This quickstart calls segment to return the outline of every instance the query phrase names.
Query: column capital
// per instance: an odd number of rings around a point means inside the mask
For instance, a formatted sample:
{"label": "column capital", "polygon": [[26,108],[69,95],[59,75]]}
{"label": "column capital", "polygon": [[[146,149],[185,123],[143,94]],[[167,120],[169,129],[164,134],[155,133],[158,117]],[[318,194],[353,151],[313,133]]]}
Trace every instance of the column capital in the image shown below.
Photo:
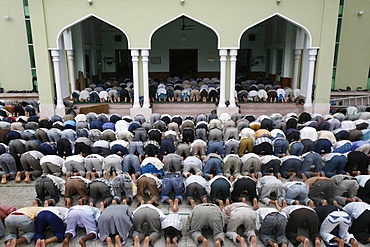
{"label": "column capital", "polygon": [[301,49],[294,49],[294,55],[301,55],[302,51]]}
{"label": "column capital", "polygon": [[309,51],[309,56],[316,56],[317,54],[318,49],[316,48],[311,48],[307,51]]}
{"label": "column capital", "polygon": [[59,57],[60,52],[59,49],[50,49],[51,55],[53,57]]}
{"label": "column capital", "polygon": [[135,49],[131,50],[131,56],[136,57],[140,56],[139,55],[139,50],[138,49]]}
{"label": "column capital", "polygon": [[69,56],[73,56],[74,54],[74,50],[66,50],[67,52],[68,57]]}
{"label": "column capital", "polygon": [[236,49],[230,49],[230,56],[237,56],[238,50]]}
{"label": "column capital", "polygon": [[227,49],[219,49],[219,55],[222,56],[227,56]]}
{"label": "column capital", "polygon": [[146,57],[150,56],[149,55],[149,50],[147,49],[142,49],[141,52],[141,56]]}

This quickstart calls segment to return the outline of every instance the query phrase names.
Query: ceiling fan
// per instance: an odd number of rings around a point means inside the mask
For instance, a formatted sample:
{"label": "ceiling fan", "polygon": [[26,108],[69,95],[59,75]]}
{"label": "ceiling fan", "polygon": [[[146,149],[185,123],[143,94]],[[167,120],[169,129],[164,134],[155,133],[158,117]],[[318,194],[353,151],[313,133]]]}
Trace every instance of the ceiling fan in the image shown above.
{"label": "ceiling fan", "polygon": [[190,30],[194,30],[194,28],[190,28],[195,26],[197,25],[186,25],[185,23],[185,19],[186,19],[188,18],[184,16],[180,17],[182,18],[182,24],[179,29],[183,31]]}

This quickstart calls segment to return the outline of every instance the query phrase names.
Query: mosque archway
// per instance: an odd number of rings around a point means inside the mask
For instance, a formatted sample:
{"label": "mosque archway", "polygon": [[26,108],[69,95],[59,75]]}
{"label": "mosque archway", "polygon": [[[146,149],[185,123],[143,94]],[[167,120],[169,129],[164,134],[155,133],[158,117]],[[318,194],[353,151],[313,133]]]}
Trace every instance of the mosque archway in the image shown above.
{"label": "mosque archway", "polygon": [[269,84],[278,84],[282,87],[290,87],[294,90],[299,90],[301,95],[306,96],[306,107],[312,107],[314,84],[315,64],[318,48],[316,47],[311,47],[312,43],[312,39],[311,34],[308,29],[295,21],[279,14],[275,14],[248,28],[241,35],[236,68],[237,83],[243,84],[247,80],[254,80],[250,83]]}
{"label": "mosque archway", "polygon": [[214,30],[189,16],[182,15],[158,28],[153,34],[151,40],[150,60],[149,69],[149,76],[152,78],[164,78],[176,76],[189,79],[192,78],[215,77],[219,76],[218,38]]}

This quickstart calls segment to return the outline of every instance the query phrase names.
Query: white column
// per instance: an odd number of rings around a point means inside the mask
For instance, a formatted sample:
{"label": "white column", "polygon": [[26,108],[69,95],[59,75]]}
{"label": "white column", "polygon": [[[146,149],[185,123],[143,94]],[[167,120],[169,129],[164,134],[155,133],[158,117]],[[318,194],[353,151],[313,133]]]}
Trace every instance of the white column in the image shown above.
{"label": "white column", "polygon": [[317,52],[317,49],[315,48],[311,48],[313,49],[309,49],[309,62],[308,67],[307,86],[307,92],[305,106],[309,107],[312,106],[312,89],[314,76],[315,68],[315,64]]}
{"label": "white column", "polygon": [[292,89],[297,89],[298,85],[299,68],[300,64],[301,54],[301,49],[294,49],[294,65],[293,78]]}
{"label": "white column", "polygon": [[76,89],[75,85],[76,83],[75,73],[74,64],[74,51],[72,50],[67,50],[68,63],[69,75],[71,87],[71,93],[75,91]]}
{"label": "white column", "polygon": [[236,69],[236,65],[237,57],[236,59],[237,54],[237,50],[235,49],[231,49],[230,52],[230,93],[229,100],[230,104],[229,107],[236,107],[235,100],[235,79]]}
{"label": "white column", "polygon": [[139,56],[139,50],[134,49],[136,50],[131,50],[132,61],[133,71],[133,77],[134,91],[133,108],[138,108],[140,107],[139,98],[139,70],[138,66]]}
{"label": "white column", "polygon": [[220,96],[218,108],[226,108],[225,99],[226,76],[226,72],[227,50],[225,49],[221,49],[219,50],[220,60]]}
{"label": "white column", "polygon": [[74,65],[74,54],[72,36],[72,32],[70,28],[67,28],[63,33],[63,38],[65,50],[67,51],[68,66],[69,74],[69,79],[71,86],[71,94],[74,90],[75,92],[76,86],[75,88],[76,81]]}
{"label": "white column", "polygon": [[59,50],[51,50],[51,53],[54,70],[54,76],[56,87],[57,104],[56,107],[58,109],[64,109],[65,107],[63,101],[60,74],[60,60],[59,56],[60,54]]}
{"label": "white column", "polygon": [[144,97],[143,108],[148,108],[150,107],[149,94],[149,81],[148,70],[149,54],[149,50],[143,49],[141,51],[143,74],[143,85]]}

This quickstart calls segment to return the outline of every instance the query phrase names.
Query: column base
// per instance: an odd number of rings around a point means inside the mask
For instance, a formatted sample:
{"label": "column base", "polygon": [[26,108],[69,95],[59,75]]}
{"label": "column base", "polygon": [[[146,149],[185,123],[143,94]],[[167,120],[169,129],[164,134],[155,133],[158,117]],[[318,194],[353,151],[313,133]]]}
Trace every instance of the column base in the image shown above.
{"label": "column base", "polygon": [[239,112],[239,107],[218,107],[217,110],[217,115],[219,116],[223,113],[228,113],[230,116],[234,114]]}
{"label": "column base", "polygon": [[39,116],[42,118],[51,118],[51,116],[55,115],[55,105],[53,104],[40,104],[39,107],[40,113],[39,111]]}
{"label": "column base", "polygon": [[140,103],[138,102],[134,102],[133,106],[131,107],[133,108],[137,108],[137,109],[141,108]]}
{"label": "column base", "polygon": [[58,116],[64,117],[66,115],[65,112],[65,108],[56,108],[55,110],[55,114],[60,115]]}
{"label": "column base", "polygon": [[137,114],[141,114],[145,117],[146,121],[149,121],[150,120],[150,116],[152,113],[152,108],[130,108],[130,115],[133,119]]}
{"label": "column base", "polygon": [[313,112],[314,108],[312,104],[307,105],[306,103],[304,106],[304,111],[308,113],[313,114]]}
{"label": "column base", "polygon": [[313,108],[313,113],[314,113],[323,114],[321,115],[329,114],[330,112],[330,104],[328,103],[314,103]]}
{"label": "column base", "polygon": [[223,101],[219,101],[218,108],[227,108],[225,101],[221,102]]}

